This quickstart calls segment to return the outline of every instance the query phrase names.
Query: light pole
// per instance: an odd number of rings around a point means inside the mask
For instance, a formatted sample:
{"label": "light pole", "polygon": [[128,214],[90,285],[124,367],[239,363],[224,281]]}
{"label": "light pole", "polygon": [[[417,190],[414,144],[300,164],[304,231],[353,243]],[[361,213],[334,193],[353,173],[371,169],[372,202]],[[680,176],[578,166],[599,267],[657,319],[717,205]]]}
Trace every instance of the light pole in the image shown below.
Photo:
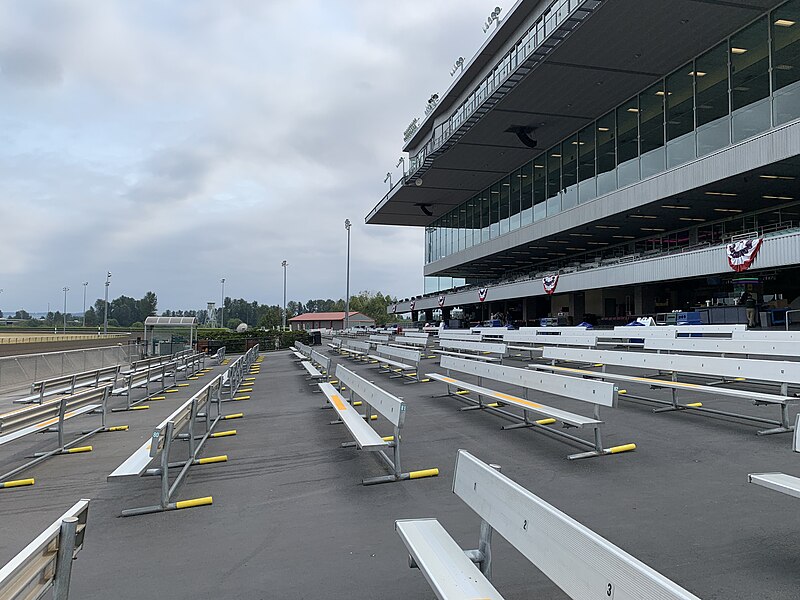
{"label": "light pole", "polygon": [[82,326],[85,327],[86,302],[86,298],[88,282],[83,282],[83,311]]}
{"label": "light pole", "polygon": [[107,333],[108,321],[108,295],[110,283],[111,272],[107,272],[107,276],[105,284],[104,317],[104,335],[108,334]]}
{"label": "light pole", "polygon": [[346,278],[346,288],[345,311],[345,329],[349,329],[350,298],[349,288],[350,270],[350,235],[351,223],[349,219],[345,219],[344,225],[347,232],[347,255]]}
{"label": "light pole", "polygon": [[283,268],[283,306],[282,331],[286,329],[287,306],[286,297],[287,274],[287,270],[288,262],[284,259],[281,264]]}
{"label": "light pole", "polygon": [[66,334],[67,320],[67,293],[70,289],[71,288],[65,286],[63,289],[64,295],[64,312],[63,316],[64,318],[63,333]]}
{"label": "light pole", "polygon": [[220,327],[224,329],[224,304],[225,294],[224,290],[225,282],[225,278],[221,278],[222,296],[220,322]]}

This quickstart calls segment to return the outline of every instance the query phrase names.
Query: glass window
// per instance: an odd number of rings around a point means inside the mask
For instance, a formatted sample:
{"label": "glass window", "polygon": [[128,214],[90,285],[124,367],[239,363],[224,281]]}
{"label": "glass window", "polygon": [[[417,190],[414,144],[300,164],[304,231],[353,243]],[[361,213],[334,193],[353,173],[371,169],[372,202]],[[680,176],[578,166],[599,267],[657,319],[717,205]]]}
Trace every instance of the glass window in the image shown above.
{"label": "glass window", "polygon": [[460,251],[465,249],[466,245],[466,207],[463,205],[456,210],[458,231],[458,250]]}
{"label": "glass window", "polygon": [[533,162],[533,187],[534,209],[534,221],[538,221],[542,219],[546,218],[546,154],[540,154]]}
{"label": "glass window", "polygon": [[496,238],[499,234],[499,213],[500,199],[499,182],[490,187],[490,239]]}
{"label": "glass window", "polygon": [[617,188],[616,179],[616,146],[615,133],[616,129],[615,114],[613,111],[597,120],[596,127],[597,161],[597,194],[602,195],[611,192]]}
{"label": "glass window", "polygon": [[475,232],[477,231],[475,227],[475,219],[476,217],[480,218],[480,215],[477,215],[475,209],[477,202],[475,198],[471,198],[467,204],[467,248],[471,248],[477,243],[475,239]]}
{"label": "glass window", "polygon": [[510,202],[509,206],[510,216],[510,230],[520,229],[520,200],[521,178],[521,170],[518,170],[511,174],[510,183]]}
{"label": "glass window", "polygon": [[579,192],[579,202],[584,202],[593,199],[596,195],[596,182],[594,178],[596,173],[595,162],[595,136],[596,128],[594,123],[593,123],[578,133],[578,170]]}
{"label": "glass window", "polygon": [[641,93],[639,99],[640,142],[641,160],[641,177],[645,178],[665,170],[664,133],[664,100],[665,94],[663,80],[658,83]]}
{"label": "glass window", "polygon": [[499,210],[500,216],[500,227],[499,231],[500,235],[504,234],[509,232],[510,218],[510,177],[505,177],[500,184],[500,206]]}
{"label": "glass window", "polygon": [[696,112],[698,156],[702,156],[730,144],[730,127],[727,117],[729,113],[728,44],[724,43],[717,46],[697,59],[694,72],[696,91]]}
{"label": "glass window", "polygon": [[694,75],[694,65],[690,62],[668,76],[665,81],[666,93],[666,112],[667,164],[668,168],[687,162],[696,156],[694,138],[688,135],[694,130]]}
{"label": "glass window", "polygon": [[577,176],[578,154],[578,136],[574,135],[563,141],[561,145],[562,163],[562,187],[563,191],[562,210],[566,210],[577,205]]}
{"label": "glass window", "polygon": [[520,172],[521,202],[521,226],[525,226],[533,222],[533,163],[530,162],[523,166]]}
{"label": "glass window", "polygon": [[798,83],[800,79],[800,0],[791,0],[772,13],[771,20],[773,52],[772,65],[774,98],[775,125],[781,124],[800,117],[800,91]]}
{"label": "glass window", "polygon": [[490,204],[487,192],[485,190],[481,195],[480,203],[481,201],[481,241],[485,242],[489,240],[490,226]]}
{"label": "glass window", "polygon": [[638,138],[638,96],[617,107],[617,151],[618,173],[618,186],[624,186],[639,181],[639,172],[638,157],[639,153]]}
{"label": "glass window", "polygon": [[770,128],[770,107],[767,99],[770,94],[768,33],[768,19],[764,17],[733,36],[730,41],[731,83],[731,106],[733,117],[733,141],[738,142]]}
{"label": "glass window", "polygon": [[561,156],[560,145],[556,145],[547,152],[547,216],[549,217],[561,211],[561,200],[560,196],[561,186]]}

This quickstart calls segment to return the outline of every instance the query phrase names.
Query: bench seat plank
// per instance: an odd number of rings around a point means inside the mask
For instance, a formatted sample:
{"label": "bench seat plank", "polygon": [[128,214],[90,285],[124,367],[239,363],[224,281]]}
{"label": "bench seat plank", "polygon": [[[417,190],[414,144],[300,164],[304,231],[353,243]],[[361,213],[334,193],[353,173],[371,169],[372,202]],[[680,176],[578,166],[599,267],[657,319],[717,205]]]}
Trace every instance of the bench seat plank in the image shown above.
{"label": "bench seat plank", "polygon": [[320,371],[315,367],[313,365],[310,361],[304,360],[301,364],[311,377],[316,378],[320,378],[324,377]]}
{"label": "bench seat plank", "polygon": [[380,363],[389,365],[404,370],[413,370],[417,367],[382,357],[378,355],[369,355],[366,357],[377,361]]}
{"label": "bench seat plank", "polygon": [[397,520],[394,527],[439,600],[456,600],[475,599],[502,600],[502,596],[465,554],[462,550],[436,519]]}
{"label": "bench seat plank", "polygon": [[479,354],[473,354],[449,351],[439,350],[433,350],[434,353],[444,355],[483,361],[486,362],[499,362],[500,358]]}
{"label": "bench seat plank", "polygon": [[319,386],[353,437],[358,447],[363,450],[375,451],[386,449],[389,445],[364,419],[340,394],[331,384],[320,382]]}
{"label": "bench seat plank", "polygon": [[144,443],[109,475],[108,479],[121,477],[136,476],[140,476],[148,465],[153,459],[150,455],[150,451],[152,440],[149,439]]}
{"label": "bench seat plank", "polygon": [[[0,446],[35,432],[41,431],[59,422],[58,416],[56,416],[5,435],[0,436]],[[69,419],[95,410],[102,406],[98,404],[91,404],[93,405],[84,406],[75,410],[66,412],[64,416],[65,421]]]}
{"label": "bench seat plank", "polygon": [[683,389],[693,392],[740,398],[773,404],[781,404],[800,401],[798,397],[727,388],[719,386],[712,386],[683,382],[676,382],[654,378],[634,376],[551,365],[533,364],[528,366],[533,369],[559,373],[572,374],[613,381],[633,383],[639,383],[656,387],[675,389]]}
{"label": "bench seat plank", "polygon": [[777,472],[779,473],[771,473],[749,474],[748,479],[749,482],[796,498],[800,498],[800,478],[786,474]]}
{"label": "bench seat plank", "polygon": [[576,427],[594,427],[603,423],[599,420],[572,413],[508,394],[496,391],[477,385],[435,373],[426,375],[428,377],[470,391],[485,397],[489,397],[498,401],[547,416]]}

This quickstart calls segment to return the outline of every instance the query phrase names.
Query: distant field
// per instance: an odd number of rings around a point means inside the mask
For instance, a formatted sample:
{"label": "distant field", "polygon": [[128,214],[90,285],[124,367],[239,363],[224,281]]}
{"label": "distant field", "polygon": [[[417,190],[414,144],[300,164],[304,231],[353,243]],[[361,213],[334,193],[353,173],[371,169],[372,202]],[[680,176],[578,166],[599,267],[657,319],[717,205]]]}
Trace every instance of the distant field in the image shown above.
{"label": "distant field", "polygon": [[58,334],[43,332],[39,333],[4,331],[0,331],[0,344],[16,344],[69,341],[80,341],[93,339],[98,340],[119,337],[125,337],[127,334],[116,333],[103,335],[85,333],[75,334],[77,333]]}

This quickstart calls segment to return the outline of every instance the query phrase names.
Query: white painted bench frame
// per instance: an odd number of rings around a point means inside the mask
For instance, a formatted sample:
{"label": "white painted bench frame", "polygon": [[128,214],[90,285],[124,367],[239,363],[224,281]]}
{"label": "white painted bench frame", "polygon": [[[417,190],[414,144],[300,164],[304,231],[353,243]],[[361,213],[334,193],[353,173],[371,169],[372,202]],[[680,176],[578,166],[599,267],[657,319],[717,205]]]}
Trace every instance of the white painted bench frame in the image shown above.
{"label": "white painted bench frame", "polygon": [[[616,385],[607,382],[584,380],[504,365],[491,365],[461,358],[443,357],[441,367],[446,369],[447,375],[427,374],[428,378],[444,382],[447,387],[447,396],[454,396],[473,405],[461,409],[462,411],[487,409],[521,423],[503,426],[502,429],[541,428],[554,435],[565,438],[576,444],[590,448],[590,451],[569,455],[570,460],[615,454],[635,449],[635,445],[629,444],[607,448],[603,448],[601,431],[600,406],[616,407],[618,392]],[[531,400],[529,396],[531,390],[589,403],[593,406],[593,417],[588,417],[556,408]],[[593,430],[593,442],[547,426],[558,420],[566,426]],[[484,387],[484,378],[520,387],[523,391],[523,398]],[[480,380],[477,385],[451,377],[452,371],[473,375]],[[504,403],[522,409],[522,416],[502,409],[496,403]],[[459,393],[460,389],[473,392],[477,400]],[[542,420],[531,420],[529,412],[547,417]],[[484,397],[495,401],[489,404],[484,404]]]}
{"label": "white painted bench frame", "polygon": [[[553,361],[564,361],[602,365],[603,372],[607,365],[669,373],[673,384],[685,384],[677,380],[680,373],[704,377],[718,377],[731,381],[739,379],[754,380],[779,384],[781,389],[778,395],[751,393],[755,405],[774,404],[780,406],[781,414],[779,421],[687,404],[680,404],[677,400],[677,390],[688,385],[670,385],[672,397],[670,401],[625,394],[628,397],[665,405],[653,412],[689,410],[734,417],[773,425],[777,427],[758,431],[758,436],[793,431],[793,426],[789,423],[788,404],[800,400],[788,394],[788,384],[800,384],[800,362],[761,360],[738,360],[731,358],[601,350],[588,350],[569,348],[545,348],[542,358]],[[719,395],[733,396],[731,390],[719,387]]]}
{"label": "white painted bench frame", "polygon": [[376,350],[375,354],[368,355],[367,358],[379,364],[379,369],[383,369],[388,374],[390,378],[403,378],[413,381],[421,382],[420,368],[421,354],[420,350],[384,345],[380,345]]}
{"label": "white painted bench frame", "polygon": [[485,464],[464,450],[458,450],[452,491],[481,518],[479,544],[477,549],[463,551],[435,519],[397,520],[394,526],[409,552],[409,566],[421,569],[437,598],[444,600],[482,599],[501,600],[502,596],[491,583],[493,555],[492,540],[494,531],[504,538],[572,600],[618,599],[700,600],[691,593],[499,472],[500,466]]}

